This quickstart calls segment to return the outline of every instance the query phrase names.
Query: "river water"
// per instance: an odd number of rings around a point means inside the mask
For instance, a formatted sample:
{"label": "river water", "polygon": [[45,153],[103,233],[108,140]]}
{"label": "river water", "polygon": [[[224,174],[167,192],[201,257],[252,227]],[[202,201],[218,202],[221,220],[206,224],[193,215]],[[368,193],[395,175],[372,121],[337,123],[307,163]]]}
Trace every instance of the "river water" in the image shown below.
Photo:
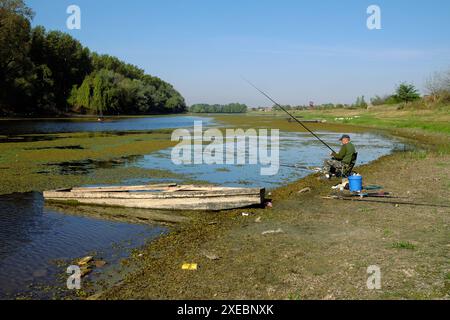
{"label": "river water", "polygon": [[188,127],[192,125],[195,120],[200,120],[207,124],[213,122],[211,118],[206,118],[191,116],[156,116],[152,117],[144,117],[113,119],[108,119],[103,122],[99,122],[94,120],[88,121],[80,119],[73,120],[69,119],[35,120],[12,120],[0,121],[0,135],[10,136],[19,135],[41,134],[64,133],[87,132],[110,132],[141,131],[163,129]]}
{"label": "river water", "polygon": [[[245,187],[264,187],[268,189],[279,187],[287,183],[295,181],[310,174],[314,168],[322,167],[324,159],[329,158],[330,151],[308,133],[291,133],[284,132],[280,133],[279,169],[277,174],[268,176],[261,174],[261,169],[270,166],[258,164],[252,165],[202,164],[176,165],[171,160],[171,148],[150,154],[138,159],[134,165],[144,168],[166,170],[182,175],[188,179],[204,181],[219,185]],[[401,149],[405,146],[400,142],[383,135],[371,133],[354,133],[351,138],[358,150],[358,165],[365,164],[391,153],[395,150]],[[317,132],[321,139],[328,142],[333,149],[338,151],[340,147],[338,141],[340,134],[329,132]],[[235,153],[245,153],[248,157],[249,149],[249,143],[245,147],[240,149],[236,146]],[[128,183],[145,183],[150,181],[144,179],[132,179]],[[225,144],[223,153],[226,154],[227,147]]]}
{"label": "river water", "polygon": [[[128,256],[130,249],[138,247],[168,231],[165,227],[156,225],[138,224],[108,221],[86,216],[75,216],[45,206],[41,193],[32,193],[0,196],[0,298],[9,299],[24,295],[30,295],[36,298],[52,298],[53,291],[42,289],[48,285],[61,285],[60,277],[62,270],[57,261],[67,263],[72,260],[92,253],[111,264],[117,263],[123,258]],[[308,175],[311,171],[305,169],[288,167],[294,165],[310,167],[320,167],[324,158],[328,157],[329,151],[307,133],[282,133],[280,139],[280,158],[282,162],[277,174],[273,176],[264,176],[260,174],[261,165],[174,165],[170,159],[171,149],[164,150],[147,155],[128,162],[124,165],[145,168],[169,170],[184,176],[175,182],[183,183],[183,179],[190,180],[207,181],[211,183],[230,186],[253,186],[274,188]],[[45,120],[37,121],[0,121],[0,135],[19,135],[66,132],[151,130],[174,128],[193,128],[194,121],[202,120],[205,126],[218,125],[210,118],[184,116],[133,118],[103,123],[94,122]],[[402,143],[391,137],[372,133],[356,133],[351,135],[360,155],[358,164],[367,163],[403,147]],[[337,142],[339,133],[319,132],[320,137],[329,143],[336,149],[340,148]],[[123,184],[145,183],[154,181],[142,178],[143,179],[124,180]],[[249,150],[236,150],[239,154]]]}

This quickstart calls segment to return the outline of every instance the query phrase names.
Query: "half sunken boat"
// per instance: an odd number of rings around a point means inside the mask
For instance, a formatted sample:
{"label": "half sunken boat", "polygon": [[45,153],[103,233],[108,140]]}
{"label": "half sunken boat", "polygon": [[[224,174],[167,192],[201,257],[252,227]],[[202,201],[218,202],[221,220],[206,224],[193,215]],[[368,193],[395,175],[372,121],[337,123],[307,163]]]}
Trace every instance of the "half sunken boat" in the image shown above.
{"label": "half sunken boat", "polygon": [[206,186],[166,184],[164,185],[122,186],[102,187],[94,187],[63,189],[43,192],[43,195],[46,200],[58,202],[68,202],[76,204],[81,204],[148,209],[169,210],[192,210],[215,211],[227,210],[255,206],[260,206],[264,203],[265,193],[265,188],[240,188],[228,187]]}

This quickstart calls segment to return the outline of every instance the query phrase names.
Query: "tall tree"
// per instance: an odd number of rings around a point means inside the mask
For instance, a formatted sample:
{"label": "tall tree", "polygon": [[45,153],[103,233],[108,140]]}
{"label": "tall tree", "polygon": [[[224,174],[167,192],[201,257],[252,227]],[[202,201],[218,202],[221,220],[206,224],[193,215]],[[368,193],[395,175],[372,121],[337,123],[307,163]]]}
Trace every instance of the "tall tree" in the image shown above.
{"label": "tall tree", "polygon": [[33,17],[33,13],[22,0],[0,0],[0,113],[27,115],[58,114],[65,112],[124,114],[146,114],[184,112],[186,107],[184,99],[171,85],[156,77],[146,75],[144,71],[136,66],[128,64],[113,56],[92,53],[77,40],[65,33],[54,31],[47,32],[43,27],[39,26],[32,29],[30,21]]}
{"label": "tall tree", "polygon": [[402,83],[397,87],[395,96],[398,101],[403,102],[406,104],[413,101],[420,99],[420,95],[414,85],[405,83]]}
{"label": "tall tree", "polygon": [[[28,55],[30,46],[30,21],[34,14],[32,10],[26,6],[22,0],[0,0],[0,108],[5,108],[10,105],[14,105],[18,108],[23,108],[25,105],[26,99],[30,94],[30,87],[32,63]],[[26,110],[22,109],[21,111],[26,112]]]}
{"label": "tall tree", "polygon": [[67,111],[67,98],[70,94],[73,85],[80,85],[86,76],[90,74],[92,69],[89,50],[85,48],[76,40],[69,35],[58,31],[52,31],[47,34],[46,41],[46,47],[43,48],[47,57],[47,64],[52,73],[55,86],[55,97],[56,103],[60,109]]}

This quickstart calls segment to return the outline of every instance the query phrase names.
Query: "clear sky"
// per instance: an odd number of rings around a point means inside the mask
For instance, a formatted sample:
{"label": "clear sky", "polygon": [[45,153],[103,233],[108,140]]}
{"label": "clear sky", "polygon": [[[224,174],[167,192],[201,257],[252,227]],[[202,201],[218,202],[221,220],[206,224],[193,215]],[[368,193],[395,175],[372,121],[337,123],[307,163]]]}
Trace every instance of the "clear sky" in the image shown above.
{"label": "clear sky", "polygon": [[[147,72],[171,83],[183,94],[188,104],[241,102],[254,106],[271,105],[262,96],[241,79],[243,75],[283,104],[307,104],[310,100],[319,103],[353,103],[358,95],[364,95],[368,98],[392,92],[397,84],[403,81],[411,82],[423,91],[426,78],[433,72],[450,68],[450,0],[370,0],[319,0],[315,1],[289,0],[136,0],[122,1],[100,0],[28,0],[25,2],[37,12],[33,24],[68,32],[94,51],[111,54],[142,68]],[[66,29],[67,7],[72,4],[79,5],[82,13],[81,31]],[[380,5],[382,30],[370,30],[366,27],[367,7],[373,4]]]}

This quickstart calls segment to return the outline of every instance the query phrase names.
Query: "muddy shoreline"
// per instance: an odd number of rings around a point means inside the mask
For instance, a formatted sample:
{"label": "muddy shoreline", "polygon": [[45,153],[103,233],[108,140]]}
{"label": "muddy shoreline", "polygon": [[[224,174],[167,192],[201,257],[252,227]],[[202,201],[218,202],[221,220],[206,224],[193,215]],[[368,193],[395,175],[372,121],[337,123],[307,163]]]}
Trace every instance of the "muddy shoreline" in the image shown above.
{"label": "muddy shoreline", "polygon": [[[340,276],[340,272],[332,270],[332,263],[342,262],[342,257],[334,257],[337,261],[330,263],[320,250],[321,246],[310,240],[318,234],[327,239],[326,229],[338,239],[329,239],[333,245],[338,245],[340,254],[356,261],[350,264],[350,274],[366,258],[360,247],[354,247],[354,253],[341,246],[349,241],[364,241],[385,242],[376,232],[366,238],[357,231],[351,236],[342,235],[342,223],[347,224],[354,220],[365,228],[371,229],[364,219],[346,211],[352,205],[343,203],[335,203],[320,198],[330,193],[330,187],[338,181],[325,182],[318,180],[318,175],[311,175],[272,192],[274,209],[260,209],[238,210],[211,214],[185,213],[192,221],[158,239],[135,254],[129,261],[140,271],[126,276],[124,281],[114,285],[105,291],[94,295],[92,299],[295,299],[386,298],[390,299],[405,298],[444,298],[449,296],[444,290],[449,287],[445,266],[438,262],[441,271],[439,283],[443,289],[429,293],[416,292],[408,287],[382,292],[366,292],[359,284],[355,289],[351,281],[339,287],[322,285],[317,288],[310,285],[326,275]],[[398,152],[357,168],[371,183],[385,182],[402,195],[402,181],[394,178],[388,184],[389,175],[405,169],[411,162],[420,163],[428,169],[437,162],[445,163],[449,155],[435,153],[435,149],[445,143],[447,137],[442,136],[426,145],[422,143],[434,135],[412,133],[400,130],[390,131],[382,131],[410,139],[427,151],[412,151]],[[372,216],[378,216],[387,225],[376,231],[386,233],[384,239],[391,234],[412,234],[415,230],[389,230],[397,228],[385,216],[386,211],[405,210],[405,214],[412,215],[415,224],[424,209],[383,205],[363,204],[361,213],[370,212]],[[440,222],[443,229],[439,231],[439,241],[444,241],[441,236],[448,231],[449,212],[443,208],[444,216]],[[283,234],[266,239],[261,239],[261,232],[265,230],[281,229]],[[199,263],[199,270],[191,273],[181,270],[182,263]],[[297,294],[291,281],[301,286],[310,286],[308,290]],[[384,244],[381,249],[389,251],[384,256],[396,256],[397,252]],[[336,217],[332,212],[341,207],[347,218]],[[306,187],[312,188],[312,192],[299,195],[298,191]],[[295,264],[294,260],[302,266],[301,270],[291,270]],[[310,247],[317,251],[315,255],[307,254]],[[358,277],[365,276],[364,270],[359,270]],[[207,256],[218,256],[219,260],[211,260]],[[436,199],[437,203],[445,201],[445,193],[442,199]],[[332,227],[338,224],[336,236]],[[389,170],[382,172],[384,166],[389,166]],[[249,214],[247,218],[242,216],[243,211]],[[449,169],[445,166],[445,180]],[[296,213],[300,208],[301,214],[300,219]],[[290,279],[284,279],[287,273]],[[273,250],[278,246],[279,252]],[[436,239],[427,239],[432,242]]]}
{"label": "muddy shoreline", "polygon": [[[305,232],[310,237],[322,233],[322,227],[332,233],[336,230],[328,225],[330,216],[328,211],[344,204],[327,202],[320,198],[330,193],[330,187],[338,181],[325,182],[317,180],[317,175],[311,175],[272,191],[273,209],[249,209],[215,213],[182,212],[179,218],[170,216],[174,213],[133,216],[135,222],[144,223],[143,218],[151,222],[169,220],[171,232],[132,252],[130,257],[118,265],[121,281],[116,283],[117,274],[104,272],[100,286],[106,290],[96,293],[95,285],[88,285],[72,297],[96,299],[247,299],[273,299],[324,298],[312,292],[306,295],[298,295],[295,290],[277,289],[283,276],[280,272],[288,270],[292,262],[273,263],[293,253],[288,252],[283,256],[276,256],[272,249],[280,246],[277,251],[282,252],[297,245],[292,236],[304,244],[303,250],[316,247],[317,238],[313,243],[297,234]],[[139,154],[160,149],[171,145],[167,140],[168,132],[160,129],[153,132],[124,133],[120,135],[99,133],[89,137],[94,140],[87,142],[84,134],[63,134],[58,138],[64,140],[50,143],[44,142],[37,147],[33,144],[24,149],[23,144],[17,146],[22,152],[44,155],[47,159],[42,164],[46,165],[50,159],[60,161],[61,153],[71,152],[72,161],[66,167],[70,172],[47,172],[50,176],[64,179],[65,183],[76,183],[66,179],[74,169],[77,174],[77,183],[88,181],[85,176],[78,173],[79,169],[89,169],[92,183],[102,181],[111,183],[131,174],[140,177],[144,175],[176,178],[175,174],[155,170],[122,168],[123,163],[127,161],[127,157],[110,160],[112,155],[101,155],[100,150],[95,150],[94,145],[102,139],[115,139],[114,156],[119,157],[127,145],[127,154]],[[416,152],[409,148],[379,159],[367,165],[361,166],[357,170],[370,178],[386,163],[394,163],[398,168],[411,162],[422,161],[428,167],[427,157],[446,158],[445,151],[449,141],[447,136],[407,130],[388,130],[370,127],[328,123],[315,126],[314,130],[329,130],[338,132],[371,132],[399,137],[416,147]],[[216,116],[223,124],[243,128],[251,126],[262,127],[276,127],[286,131],[298,131],[297,127],[282,118],[271,121],[265,117],[250,117],[253,121],[243,121],[242,117]],[[309,265],[303,267],[317,278],[330,271],[324,266],[321,252],[308,258]],[[181,270],[182,263],[198,263],[199,269],[195,272],[187,273]],[[113,209],[97,208],[96,215],[102,218],[109,216]],[[94,155],[97,160],[87,166],[80,160],[87,155]],[[261,237],[262,232],[282,230],[278,235]],[[296,213],[300,208],[307,220],[298,222]],[[32,187],[48,188],[47,182],[42,181],[38,184],[36,179]],[[254,281],[241,287],[236,286],[244,278]],[[299,195],[297,191],[309,187],[311,192]],[[121,209],[116,212],[117,219],[122,220],[123,213]],[[30,154],[22,165],[30,163],[33,158]],[[294,278],[303,273],[297,270],[290,275]],[[294,252],[294,256],[304,257],[305,253]],[[240,257],[240,251],[247,252],[247,257]],[[383,174],[381,179],[390,179],[389,175]],[[151,146],[144,145],[143,141],[152,142]],[[64,208],[77,214],[79,210]],[[319,220],[313,215],[320,211]],[[367,208],[368,212],[377,212],[372,208]],[[35,171],[36,178],[43,173]],[[345,296],[353,299],[360,296]],[[29,181],[24,188],[30,188]],[[40,165],[32,162],[36,168]],[[381,183],[375,179],[372,183]],[[341,223],[337,219],[333,224]]]}

